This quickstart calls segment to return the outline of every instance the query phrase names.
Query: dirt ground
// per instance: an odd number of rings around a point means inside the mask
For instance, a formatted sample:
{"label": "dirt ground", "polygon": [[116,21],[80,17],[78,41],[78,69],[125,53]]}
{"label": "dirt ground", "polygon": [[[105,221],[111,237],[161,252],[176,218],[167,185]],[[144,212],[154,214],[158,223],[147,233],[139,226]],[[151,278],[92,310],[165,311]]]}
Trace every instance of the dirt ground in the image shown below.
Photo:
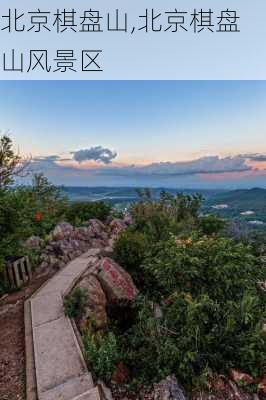
{"label": "dirt ground", "polygon": [[30,285],[17,292],[10,294],[5,298],[0,301],[0,400],[25,400],[25,352],[24,317],[24,301],[36,290],[42,285],[48,276],[36,279],[34,279]]}

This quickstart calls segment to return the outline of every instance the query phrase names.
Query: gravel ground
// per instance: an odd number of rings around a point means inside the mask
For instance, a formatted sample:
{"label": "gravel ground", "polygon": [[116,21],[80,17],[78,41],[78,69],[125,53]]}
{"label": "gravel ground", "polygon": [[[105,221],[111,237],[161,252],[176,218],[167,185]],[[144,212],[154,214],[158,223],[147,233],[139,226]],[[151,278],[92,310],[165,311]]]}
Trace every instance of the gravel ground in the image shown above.
{"label": "gravel ground", "polygon": [[25,400],[25,346],[24,323],[24,302],[36,289],[40,287],[47,278],[46,276],[32,281],[30,285],[17,292],[10,294],[0,302],[0,400]]}

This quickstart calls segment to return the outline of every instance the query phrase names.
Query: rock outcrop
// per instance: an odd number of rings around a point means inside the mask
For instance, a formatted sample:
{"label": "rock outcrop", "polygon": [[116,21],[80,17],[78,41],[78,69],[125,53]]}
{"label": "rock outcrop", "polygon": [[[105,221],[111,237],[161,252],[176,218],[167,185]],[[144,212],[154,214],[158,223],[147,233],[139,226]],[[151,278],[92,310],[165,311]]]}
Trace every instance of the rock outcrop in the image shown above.
{"label": "rock outcrop", "polygon": [[84,313],[78,324],[81,331],[87,327],[88,322],[92,322],[92,323],[96,329],[101,329],[105,327],[107,323],[107,319],[106,306],[107,303],[105,294],[98,279],[94,275],[86,274],[76,286],[77,287],[83,289],[86,295],[86,300]]}
{"label": "rock outcrop", "polygon": [[185,396],[175,377],[176,376],[169,376],[158,384],[154,384],[154,400],[186,400]]}
{"label": "rock outcrop", "polygon": [[114,303],[120,300],[133,300],[138,293],[138,291],[130,275],[119,265],[110,258],[106,257],[100,260],[96,268],[97,277],[101,283],[104,290],[109,301]]}
{"label": "rock outcrop", "polygon": [[118,234],[124,229],[126,228],[131,221],[128,216],[125,220],[110,217],[107,224],[105,224],[96,219],[91,219],[84,223],[82,227],[75,227],[68,223],[61,223],[56,226],[50,234],[48,242],[44,247],[44,241],[37,237],[31,237],[26,241],[25,246],[29,248],[35,248],[40,251],[43,247],[43,251],[41,257],[41,264],[39,270],[40,273],[44,273],[49,272],[54,269],[57,270],[62,268],[71,260],[77,257],[90,249],[101,249],[103,256],[112,256],[112,251],[113,243]]}

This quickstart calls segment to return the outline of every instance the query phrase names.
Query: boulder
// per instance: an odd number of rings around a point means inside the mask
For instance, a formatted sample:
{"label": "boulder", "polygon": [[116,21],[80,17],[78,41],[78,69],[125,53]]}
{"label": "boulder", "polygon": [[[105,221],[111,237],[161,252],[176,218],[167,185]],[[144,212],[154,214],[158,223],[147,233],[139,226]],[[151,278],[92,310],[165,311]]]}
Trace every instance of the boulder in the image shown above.
{"label": "boulder", "polygon": [[123,222],[128,226],[132,224],[133,222],[132,218],[130,214],[125,214],[124,219],[123,217]]}
{"label": "boulder", "polygon": [[102,249],[106,247],[107,246],[107,242],[105,240],[98,238],[99,239],[96,238],[92,239],[91,240],[90,245],[91,243],[91,248],[95,248]]}
{"label": "boulder", "polygon": [[119,300],[133,300],[138,293],[138,291],[134,284],[132,279],[128,273],[119,265],[109,258],[106,257],[99,261],[96,269],[98,278],[102,285],[107,297],[110,302],[116,302]]}
{"label": "boulder", "polygon": [[119,235],[122,231],[126,229],[127,225],[123,220],[116,218],[114,218],[111,222],[109,226],[111,231],[111,235],[114,236],[115,236]]}
{"label": "boulder", "polygon": [[58,224],[51,233],[51,236],[52,240],[56,240],[56,241],[65,239],[66,238],[71,238],[73,234],[74,230],[74,228],[71,224],[67,223],[60,223],[62,224]]}
{"label": "boulder", "polygon": [[266,396],[266,375],[265,375],[259,380],[258,385],[258,389],[259,393],[265,396]]}
{"label": "boulder", "polygon": [[44,240],[37,236],[30,236],[32,237],[28,238],[24,244],[24,245],[27,249],[36,250],[40,250],[44,245]]}
{"label": "boulder", "polygon": [[90,320],[96,328],[100,329],[104,328],[107,323],[106,302],[106,297],[100,283],[96,277],[92,275],[87,275],[82,278],[82,280],[75,286],[84,290],[86,294],[86,298],[85,309],[83,316],[79,322],[79,326],[81,330],[85,328]]}
{"label": "boulder", "polygon": [[232,380],[237,383],[243,383],[247,385],[254,383],[254,381],[252,377],[246,373],[244,373],[235,369],[230,369],[229,371],[229,375]]}
{"label": "boulder", "polygon": [[154,384],[154,400],[186,400],[183,390],[179,386],[175,376],[169,376],[158,384]]}
{"label": "boulder", "polygon": [[99,220],[97,219],[91,219],[86,223],[87,231],[88,235],[92,238],[95,238],[104,240],[108,240],[108,234],[107,234],[105,225]]}

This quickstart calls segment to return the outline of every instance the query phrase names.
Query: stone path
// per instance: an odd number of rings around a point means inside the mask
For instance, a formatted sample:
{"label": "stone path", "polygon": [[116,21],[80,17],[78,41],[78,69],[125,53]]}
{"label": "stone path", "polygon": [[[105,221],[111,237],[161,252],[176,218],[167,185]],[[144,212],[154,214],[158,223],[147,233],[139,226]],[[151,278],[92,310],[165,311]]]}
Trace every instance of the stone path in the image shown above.
{"label": "stone path", "polygon": [[[94,386],[91,375],[88,371],[74,329],[70,320],[64,315],[63,302],[63,298],[69,291],[82,274],[94,263],[95,258],[90,251],[70,262],[64,269],[59,272],[42,287],[38,290],[25,306],[25,325],[27,357],[27,372],[29,367],[35,371],[35,385],[32,381],[31,377],[27,377],[27,380],[34,388],[27,389],[27,400],[100,400],[98,388]],[[27,342],[31,339],[32,343],[32,349]]]}

